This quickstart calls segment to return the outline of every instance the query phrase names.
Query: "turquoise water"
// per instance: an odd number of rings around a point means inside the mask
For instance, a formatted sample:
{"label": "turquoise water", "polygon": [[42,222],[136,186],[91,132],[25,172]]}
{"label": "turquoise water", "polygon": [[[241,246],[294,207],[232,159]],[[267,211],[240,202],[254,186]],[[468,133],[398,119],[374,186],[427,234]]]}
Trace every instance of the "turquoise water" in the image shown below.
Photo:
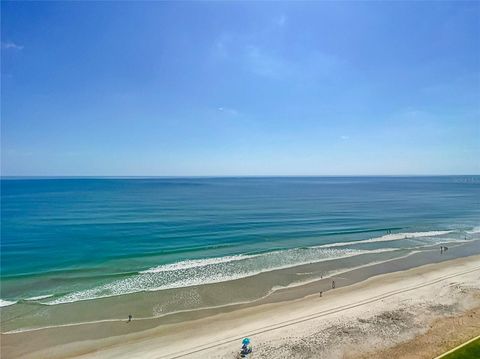
{"label": "turquoise water", "polygon": [[48,305],[148,290],[157,290],[224,281],[291,266],[366,253],[379,253],[397,248],[412,248],[452,241],[478,238],[480,219],[480,176],[449,176],[445,177],[325,177],[245,178],[158,178],[136,179],[2,179],[1,242],[2,304],[6,305],[21,300],[39,301]]}

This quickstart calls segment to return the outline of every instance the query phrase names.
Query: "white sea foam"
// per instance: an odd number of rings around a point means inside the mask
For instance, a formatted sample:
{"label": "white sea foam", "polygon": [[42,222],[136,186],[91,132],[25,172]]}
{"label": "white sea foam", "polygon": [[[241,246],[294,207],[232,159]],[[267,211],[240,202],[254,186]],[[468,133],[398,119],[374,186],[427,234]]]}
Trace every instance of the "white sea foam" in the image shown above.
{"label": "white sea foam", "polygon": [[91,289],[77,291],[42,303],[51,305],[116,296],[140,292],[164,290],[223,282],[244,278],[271,271],[307,264],[349,257],[364,254],[372,254],[398,250],[398,248],[379,248],[371,250],[363,249],[341,248],[352,244],[383,242],[407,239],[434,237],[448,234],[454,231],[430,231],[426,232],[414,232],[389,234],[379,237],[364,240],[329,244],[314,247],[290,249],[250,255],[238,255],[201,259],[186,260],[150,268],[132,276],[114,281]]}
{"label": "white sea foam", "polygon": [[3,307],[12,305],[17,303],[17,301],[11,301],[0,299],[0,307]]}
{"label": "white sea foam", "polygon": [[133,276],[115,281],[92,289],[74,292],[44,303],[50,305],[115,296],[139,292],[164,290],[216,283],[235,280],[252,276],[262,273],[301,265],[354,256],[367,253],[377,253],[396,249],[360,250],[355,249],[319,248],[299,248],[246,256],[228,256],[195,261],[195,266],[190,261],[176,262],[176,271],[170,267],[156,267]]}
{"label": "white sea foam", "polygon": [[49,294],[48,295],[44,295],[36,296],[23,299],[26,301],[35,301],[44,299],[49,298],[54,296],[53,294]]}
{"label": "white sea foam", "polygon": [[480,233],[480,226],[476,226],[470,230],[466,231],[467,233],[472,234]]}
{"label": "white sea foam", "polygon": [[367,243],[371,243],[392,241],[418,238],[425,237],[432,237],[445,235],[450,233],[454,231],[436,231],[420,232],[416,232],[394,233],[385,235],[378,237],[363,240],[355,241],[343,242],[328,244],[317,246],[319,248],[324,248],[339,247],[356,244]]}
{"label": "white sea foam", "polygon": [[187,260],[169,264],[162,265],[139,272],[143,274],[148,273],[156,273],[174,271],[193,268],[202,267],[215,264],[226,263],[236,261],[244,260],[256,257],[260,255],[237,255],[233,256],[229,256],[202,259]]}

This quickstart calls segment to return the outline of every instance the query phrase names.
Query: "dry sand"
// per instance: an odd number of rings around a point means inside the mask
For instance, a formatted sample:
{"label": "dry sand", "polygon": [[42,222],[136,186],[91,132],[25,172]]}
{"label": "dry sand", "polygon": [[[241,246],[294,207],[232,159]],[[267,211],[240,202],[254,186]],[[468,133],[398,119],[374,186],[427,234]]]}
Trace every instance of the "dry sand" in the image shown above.
{"label": "dry sand", "polygon": [[[276,303],[264,304],[176,324],[160,325],[152,329],[142,330],[141,320],[130,323],[120,322],[95,323],[2,335],[2,358],[59,358],[70,357],[93,358],[235,358],[243,336],[251,337],[254,348],[252,359],[285,357],[294,358],[369,358],[427,358],[432,357],[474,333],[480,332],[479,310],[480,306],[480,256],[472,256],[393,273],[380,275],[350,286],[329,291],[321,296],[313,295],[300,299]],[[105,332],[113,334],[110,338],[94,339],[104,336]]]}
{"label": "dry sand", "polygon": [[407,359],[411,358],[422,359],[430,359],[460,345],[477,336],[480,332],[480,306],[460,314],[454,315],[451,312],[449,315],[433,321],[428,330],[423,334],[418,335],[412,339],[389,348],[368,352],[360,356],[356,355],[350,357],[352,358],[361,359],[377,359],[390,358]]}

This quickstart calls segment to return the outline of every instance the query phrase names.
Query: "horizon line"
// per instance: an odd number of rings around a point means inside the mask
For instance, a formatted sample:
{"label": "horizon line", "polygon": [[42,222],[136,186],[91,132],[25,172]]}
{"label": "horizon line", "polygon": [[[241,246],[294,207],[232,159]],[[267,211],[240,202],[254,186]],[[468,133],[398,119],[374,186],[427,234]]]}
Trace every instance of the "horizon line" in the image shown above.
{"label": "horizon line", "polygon": [[473,176],[480,176],[480,174],[359,174],[339,175],[333,174],[331,175],[20,175],[5,175],[7,176],[0,175],[0,180],[31,179],[164,179],[187,178],[270,178],[307,178],[330,177],[341,177],[345,178],[352,177],[455,177],[460,176],[464,177]]}

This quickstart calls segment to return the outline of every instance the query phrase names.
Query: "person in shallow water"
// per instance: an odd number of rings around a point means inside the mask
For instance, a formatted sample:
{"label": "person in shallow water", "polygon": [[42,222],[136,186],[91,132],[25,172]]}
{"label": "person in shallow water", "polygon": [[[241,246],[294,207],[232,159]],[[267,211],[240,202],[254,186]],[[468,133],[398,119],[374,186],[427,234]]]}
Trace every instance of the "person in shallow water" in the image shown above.
{"label": "person in shallow water", "polygon": [[128,321],[126,322],[131,322],[133,317],[132,316],[130,313],[128,316]]}

